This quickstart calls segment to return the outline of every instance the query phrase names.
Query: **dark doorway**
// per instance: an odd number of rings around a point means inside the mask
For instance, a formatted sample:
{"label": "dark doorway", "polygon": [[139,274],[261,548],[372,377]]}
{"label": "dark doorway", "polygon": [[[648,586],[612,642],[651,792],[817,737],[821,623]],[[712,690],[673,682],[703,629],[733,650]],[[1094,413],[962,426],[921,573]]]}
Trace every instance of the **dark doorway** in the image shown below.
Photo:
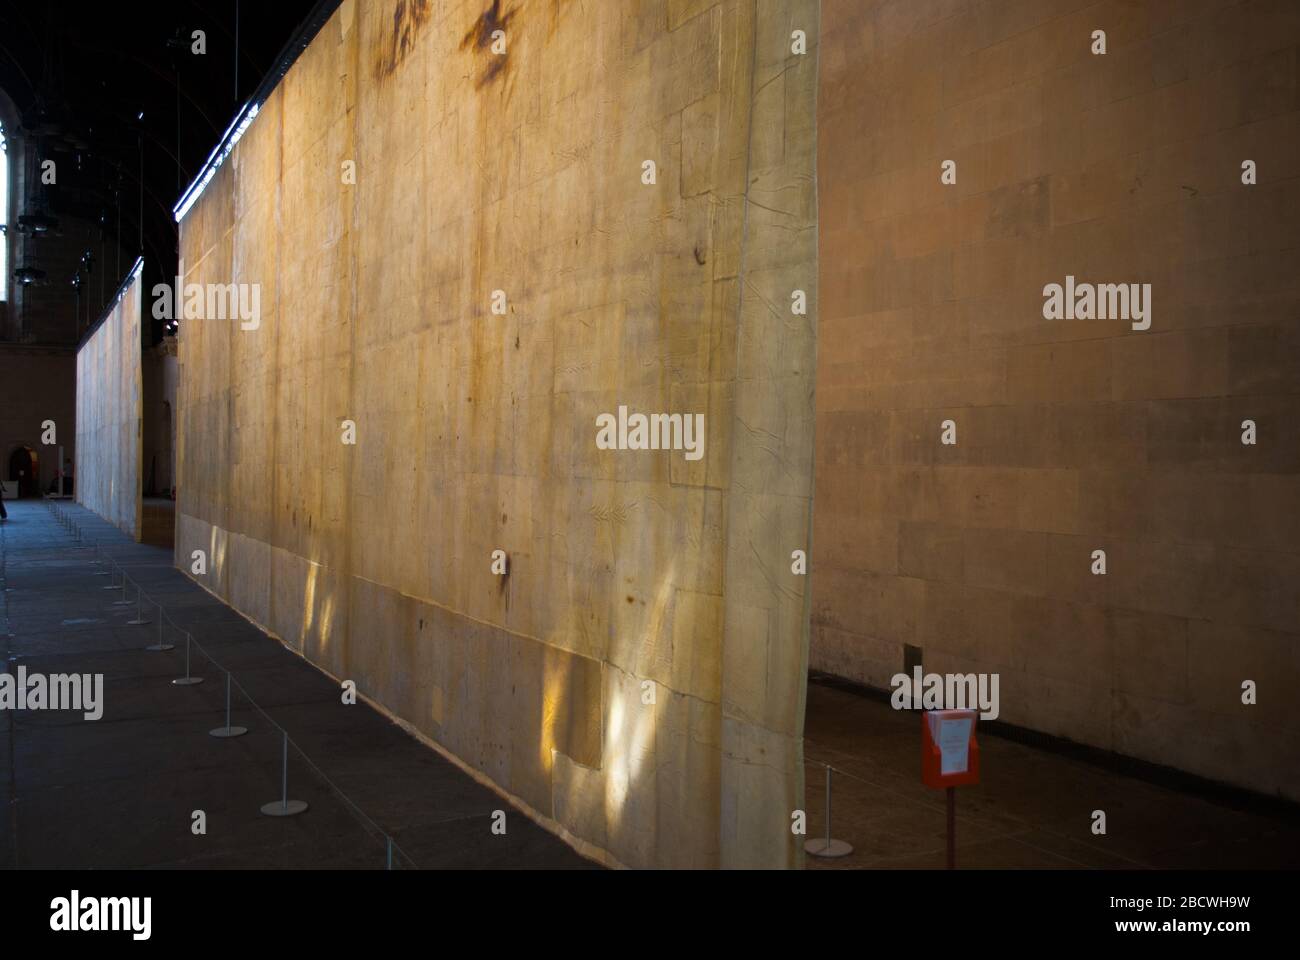
{"label": "dark doorway", "polygon": [[27,447],[19,447],[12,452],[9,462],[9,479],[18,483],[17,497],[22,498],[38,495],[39,458],[35,451]]}

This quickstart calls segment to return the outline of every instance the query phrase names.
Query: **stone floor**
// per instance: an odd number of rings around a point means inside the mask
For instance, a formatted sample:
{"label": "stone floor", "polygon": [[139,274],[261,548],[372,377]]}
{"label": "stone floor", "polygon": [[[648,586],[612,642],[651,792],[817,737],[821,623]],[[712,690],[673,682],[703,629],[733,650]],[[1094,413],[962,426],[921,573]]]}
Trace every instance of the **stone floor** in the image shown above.
{"label": "stone floor", "polygon": [[[990,735],[979,736],[982,783],[957,789],[957,868],[1218,868],[1295,868],[1300,865],[1300,814],[1277,803],[1241,797],[1213,798],[1118,774],[1105,766]],[[816,680],[809,685],[805,737],[807,797],[811,837],[825,835],[825,765],[832,765],[831,835],[852,844],[855,852],[841,860],[806,859],[810,868],[940,868],[946,865],[946,810],[944,793],[924,787],[920,780],[920,721],[917,714],[894,711],[887,703]],[[1107,835],[1093,836],[1091,814],[1100,808],[1107,814]]]}
{"label": "stone floor", "polygon": [[[397,867],[591,867],[590,863],[365,704],[344,707],[336,684],[171,568],[171,548],[134,543],[101,519],[69,502],[61,503],[151,597],[164,605],[177,629],[165,628],[173,652],[146,652],[143,647],[158,640],[158,609],[145,609],[148,625],[134,627],[135,605],[113,606],[122,593],[103,589],[110,577],[92,575],[91,550],[79,549],[41,501],[8,502],[10,520],[0,525],[0,672],[104,674],[104,717],[87,722],[80,713],[0,710],[0,866],[41,867],[385,867],[388,835],[395,840]],[[185,671],[185,631],[223,665],[266,713],[256,712],[236,690],[233,722],[251,728],[244,738],[215,739],[207,731],[223,725],[224,674],[194,651],[193,671],[207,682],[186,688],[169,682]],[[310,804],[303,816],[277,819],[260,814],[262,804],[280,799],[282,736],[269,721],[274,720],[364,816],[360,816],[292,749],[288,768],[289,796]],[[506,835],[491,833],[493,810],[506,809]],[[206,813],[206,836],[190,832],[195,809]]]}
{"label": "stone floor", "polygon": [[[91,723],[72,713],[0,711],[0,866],[124,866],[383,867],[387,861],[386,833],[395,839],[399,867],[583,867],[591,864],[366,705],[343,706],[334,683],[173,569],[169,546],[134,543],[96,516],[66,501],[60,504],[171,616],[164,636],[178,648],[167,654],[142,650],[158,638],[158,611],[146,610],[149,625],[131,626],[135,605],[114,606],[115,594],[40,501],[9,502],[10,521],[0,525],[0,643],[6,671],[104,673],[105,716]],[[1295,867],[1300,864],[1300,820],[1293,810],[1198,795],[1122,775],[1095,764],[985,734],[980,739],[984,782],[958,792],[958,867],[1161,868]],[[944,866],[944,797],[919,783],[919,719],[835,685],[814,681],[809,686],[806,743],[810,834],[823,833],[825,764],[834,766],[832,834],[854,845],[853,855],[838,861],[807,860],[810,868],[919,868]],[[235,690],[234,722],[251,728],[242,739],[218,740],[206,734],[223,723],[224,674],[194,651],[192,671],[206,682],[186,689],[169,682],[184,672],[184,630],[220,663],[356,807],[341,799],[295,751],[289,757],[289,795],[311,804],[303,816],[279,820],[259,814],[260,805],[280,798],[282,735]],[[1108,835],[1092,836],[1090,815],[1095,808],[1107,811]],[[200,808],[207,814],[207,836],[191,834],[191,813]],[[509,813],[504,838],[489,830],[494,809]]]}

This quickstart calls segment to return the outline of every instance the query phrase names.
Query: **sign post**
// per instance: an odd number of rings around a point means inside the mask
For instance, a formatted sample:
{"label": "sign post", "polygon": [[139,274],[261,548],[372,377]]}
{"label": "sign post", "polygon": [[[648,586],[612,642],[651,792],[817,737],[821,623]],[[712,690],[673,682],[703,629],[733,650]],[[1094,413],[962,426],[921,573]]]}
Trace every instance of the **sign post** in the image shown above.
{"label": "sign post", "polygon": [[956,788],[951,786],[946,788],[947,824],[947,869],[955,869],[955,822]]}
{"label": "sign post", "polygon": [[938,710],[925,712],[922,716],[922,777],[925,784],[932,788],[945,790],[947,822],[947,865],[949,869],[955,868],[956,786],[979,783],[979,748],[975,736],[977,713],[971,710]]}

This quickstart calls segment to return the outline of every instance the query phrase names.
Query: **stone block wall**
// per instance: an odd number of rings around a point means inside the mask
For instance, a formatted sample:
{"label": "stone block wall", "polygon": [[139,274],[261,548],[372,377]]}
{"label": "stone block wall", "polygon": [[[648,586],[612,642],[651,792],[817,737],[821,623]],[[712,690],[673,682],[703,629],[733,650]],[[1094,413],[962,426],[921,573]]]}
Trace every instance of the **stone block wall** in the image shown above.
{"label": "stone block wall", "polygon": [[[905,644],[920,648],[926,671],[1000,673],[1001,720],[1230,783],[1300,800],[1300,717],[1291,707],[1300,667],[1300,83],[1300,6],[1286,0],[1158,2],[915,0],[826,0],[818,104],[821,304],[820,308],[812,666],[883,689],[903,666]],[[1150,329],[1119,319],[1044,319],[1045,286],[1078,283],[1151,283]],[[1258,684],[1258,703],[1242,704],[1243,682]],[[1093,574],[1095,550],[1106,551],[1107,574]],[[1245,420],[1256,423],[1257,443],[1242,444]],[[941,443],[943,422],[954,422],[957,443]],[[1243,183],[1244,162],[1254,161],[1257,182]],[[955,162],[955,183],[943,183],[944,161]],[[1105,31],[1106,53],[1093,53],[1096,31]]]}

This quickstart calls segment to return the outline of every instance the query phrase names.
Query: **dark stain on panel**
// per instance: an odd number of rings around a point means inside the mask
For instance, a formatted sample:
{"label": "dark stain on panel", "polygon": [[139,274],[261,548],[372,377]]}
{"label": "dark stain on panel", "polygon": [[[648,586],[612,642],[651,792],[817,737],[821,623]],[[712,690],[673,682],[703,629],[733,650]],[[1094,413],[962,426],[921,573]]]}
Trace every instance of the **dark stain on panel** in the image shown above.
{"label": "dark stain on panel", "polygon": [[392,75],[404,61],[413,48],[418,34],[430,17],[430,0],[398,0],[393,11],[391,29],[382,34],[378,44],[375,65],[375,78],[381,81]]}
{"label": "dark stain on panel", "polygon": [[499,595],[503,598],[505,609],[509,611],[510,605],[509,579],[512,569],[512,565],[507,554],[506,561],[505,573],[499,576]]}
{"label": "dark stain on panel", "polygon": [[504,74],[508,68],[510,44],[507,37],[506,53],[502,54],[492,53],[491,48],[496,30],[505,31],[520,9],[516,7],[507,12],[502,11],[501,0],[492,0],[491,6],[476,20],[474,25],[465,35],[460,45],[461,50],[477,49],[484,52],[489,59],[475,83],[476,89],[481,89]]}

